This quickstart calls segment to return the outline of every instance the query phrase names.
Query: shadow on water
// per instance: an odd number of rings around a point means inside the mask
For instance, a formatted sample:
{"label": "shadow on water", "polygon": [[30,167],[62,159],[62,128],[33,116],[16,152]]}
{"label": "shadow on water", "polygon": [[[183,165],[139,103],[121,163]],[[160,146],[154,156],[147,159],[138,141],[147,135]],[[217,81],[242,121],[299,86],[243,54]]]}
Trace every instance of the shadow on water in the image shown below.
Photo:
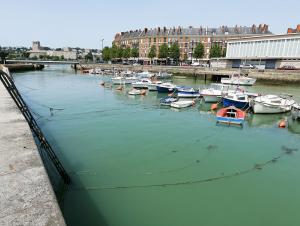
{"label": "shadow on water", "polygon": [[[51,183],[60,207],[64,217],[65,221],[68,226],[79,226],[83,225],[88,226],[107,226],[108,224],[103,216],[99,207],[95,202],[96,199],[91,197],[90,192],[86,190],[75,191],[69,192],[74,187],[83,187],[85,186],[78,177],[76,177],[72,174],[68,173],[71,178],[71,184],[69,185],[64,184],[64,183],[54,166],[43,149],[37,143],[41,157],[48,174]],[[80,163],[74,166],[79,169],[82,168]]]}

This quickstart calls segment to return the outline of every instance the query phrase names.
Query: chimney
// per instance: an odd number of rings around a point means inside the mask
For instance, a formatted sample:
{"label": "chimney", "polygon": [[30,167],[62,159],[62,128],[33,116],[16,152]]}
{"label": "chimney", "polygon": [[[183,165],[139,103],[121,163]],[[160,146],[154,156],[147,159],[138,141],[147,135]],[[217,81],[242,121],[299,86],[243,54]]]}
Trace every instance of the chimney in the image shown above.
{"label": "chimney", "polygon": [[288,35],[289,34],[293,33],[293,29],[292,28],[288,28],[287,31]]}

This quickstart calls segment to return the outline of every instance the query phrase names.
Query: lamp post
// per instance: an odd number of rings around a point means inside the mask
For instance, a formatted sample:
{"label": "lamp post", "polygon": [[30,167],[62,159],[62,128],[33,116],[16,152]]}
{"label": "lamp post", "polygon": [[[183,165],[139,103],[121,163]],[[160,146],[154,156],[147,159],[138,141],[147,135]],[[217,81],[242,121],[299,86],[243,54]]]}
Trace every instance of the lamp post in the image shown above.
{"label": "lamp post", "polygon": [[194,40],[192,40],[192,44],[191,51],[192,49],[191,54],[191,65],[193,62],[193,51],[194,47],[193,49],[194,45]]}
{"label": "lamp post", "polygon": [[102,42],[102,44],[101,49],[102,47],[101,52],[103,52],[103,44],[104,39],[103,38],[99,40]]}

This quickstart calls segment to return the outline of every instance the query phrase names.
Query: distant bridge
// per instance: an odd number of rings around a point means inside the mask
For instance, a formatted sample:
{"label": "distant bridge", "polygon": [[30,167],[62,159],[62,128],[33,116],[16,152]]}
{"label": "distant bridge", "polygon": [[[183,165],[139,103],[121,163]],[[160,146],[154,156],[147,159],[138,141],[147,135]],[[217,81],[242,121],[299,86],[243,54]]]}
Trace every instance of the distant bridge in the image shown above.
{"label": "distant bridge", "polygon": [[66,64],[75,65],[79,64],[79,61],[61,61],[45,60],[47,61],[43,60],[6,60],[7,63],[24,63],[41,64]]}

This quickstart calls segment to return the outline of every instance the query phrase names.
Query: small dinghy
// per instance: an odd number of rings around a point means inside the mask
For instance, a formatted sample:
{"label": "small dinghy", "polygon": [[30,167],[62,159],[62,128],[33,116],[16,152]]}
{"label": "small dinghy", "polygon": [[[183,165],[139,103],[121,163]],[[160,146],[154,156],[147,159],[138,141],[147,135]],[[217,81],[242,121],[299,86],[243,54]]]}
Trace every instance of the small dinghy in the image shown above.
{"label": "small dinghy", "polygon": [[170,96],[163,98],[160,99],[160,104],[166,106],[170,106],[171,104],[172,103],[178,101],[179,98],[177,97],[171,97],[173,96],[169,97]]}
{"label": "small dinghy", "polygon": [[130,95],[145,95],[146,93],[146,91],[145,90],[141,90],[133,89],[127,93]]}
{"label": "small dinghy", "polygon": [[171,107],[178,108],[184,108],[189,107],[195,104],[195,102],[190,100],[178,100],[180,101],[173,102],[171,103]]}
{"label": "small dinghy", "polygon": [[242,125],[244,121],[246,114],[246,112],[239,109],[233,106],[231,106],[224,108],[220,109],[217,113],[217,123],[221,123],[230,124]]}

